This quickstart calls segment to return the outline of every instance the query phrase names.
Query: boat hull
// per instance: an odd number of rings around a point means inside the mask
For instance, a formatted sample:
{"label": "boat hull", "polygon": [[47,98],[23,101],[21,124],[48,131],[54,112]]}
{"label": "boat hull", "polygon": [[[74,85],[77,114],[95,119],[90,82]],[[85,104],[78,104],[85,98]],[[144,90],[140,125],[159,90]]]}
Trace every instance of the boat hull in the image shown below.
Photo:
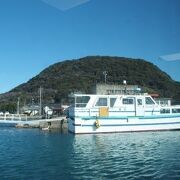
{"label": "boat hull", "polygon": [[[94,133],[106,133],[127,132],[148,131],[169,130],[180,130],[180,115],[178,116],[163,116],[143,117],[136,117],[112,118],[114,117],[100,118],[92,117],[86,118],[78,117],[73,119],[69,118],[68,119],[68,130],[73,133],[75,134]],[[97,122],[98,120],[98,124],[97,126]]]}

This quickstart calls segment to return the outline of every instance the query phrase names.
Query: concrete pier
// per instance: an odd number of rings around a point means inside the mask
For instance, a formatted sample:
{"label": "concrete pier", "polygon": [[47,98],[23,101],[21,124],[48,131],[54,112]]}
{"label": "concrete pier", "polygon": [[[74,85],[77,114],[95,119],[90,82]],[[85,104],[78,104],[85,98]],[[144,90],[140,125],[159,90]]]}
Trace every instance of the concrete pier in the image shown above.
{"label": "concrete pier", "polygon": [[62,129],[67,129],[67,120],[66,119],[62,119],[60,120],[56,120],[50,121],[52,120],[45,121],[41,121],[39,124],[39,125],[41,129],[49,127],[51,129],[59,129],[64,130]]}
{"label": "concrete pier", "polygon": [[44,129],[42,128],[57,129],[62,130],[67,129],[67,122],[66,117],[63,116],[63,117],[54,118],[50,119],[42,119],[38,120],[24,121],[18,122],[16,125],[17,128],[37,128]]}

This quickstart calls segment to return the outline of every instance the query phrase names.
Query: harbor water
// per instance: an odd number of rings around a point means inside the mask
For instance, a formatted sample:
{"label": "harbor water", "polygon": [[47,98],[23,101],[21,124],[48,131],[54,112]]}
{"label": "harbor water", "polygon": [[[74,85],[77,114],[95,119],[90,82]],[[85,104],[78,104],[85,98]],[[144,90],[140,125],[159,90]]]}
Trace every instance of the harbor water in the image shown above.
{"label": "harbor water", "polygon": [[109,179],[180,179],[180,131],[149,132],[133,133],[101,134],[95,135],[91,134],[83,135],[75,135],[67,133],[53,132],[48,132],[37,129],[26,129],[4,128],[0,128],[0,180],[9,179],[36,179],[40,180],[53,179],[53,180],[60,179],[64,180],[67,179],[73,180],[74,179],[100,179],[102,180]]}

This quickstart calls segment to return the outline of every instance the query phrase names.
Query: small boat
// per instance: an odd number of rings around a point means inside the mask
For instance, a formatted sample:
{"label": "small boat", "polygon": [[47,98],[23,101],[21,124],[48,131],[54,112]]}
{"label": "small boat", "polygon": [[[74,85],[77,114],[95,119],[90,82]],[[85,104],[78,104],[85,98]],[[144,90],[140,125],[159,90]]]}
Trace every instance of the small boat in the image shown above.
{"label": "small boat", "polygon": [[42,128],[43,131],[49,131],[50,130],[50,126]]}
{"label": "small boat", "polygon": [[17,128],[30,128],[30,125],[26,123],[27,124],[23,124],[19,123],[14,126]]}
{"label": "small boat", "polygon": [[145,131],[168,130],[175,130],[180,129],[180,105],[173,106],[169,105],[165,106],[157,103],[149,94],[146,93],[127,95],[129,94],[110,95],[86,94],[74,94],[74,104],[69,107],[67,116],[68,122],[68,130],[73,133],[77,134],[86,133],[102,133],[125,132]]}

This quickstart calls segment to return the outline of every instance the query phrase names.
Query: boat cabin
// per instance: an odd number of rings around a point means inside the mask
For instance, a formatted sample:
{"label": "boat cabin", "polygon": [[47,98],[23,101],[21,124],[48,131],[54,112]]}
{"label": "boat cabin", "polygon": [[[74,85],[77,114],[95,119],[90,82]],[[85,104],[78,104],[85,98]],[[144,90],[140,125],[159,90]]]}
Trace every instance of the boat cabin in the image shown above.
{"label": "boat cabin", "polygon": [[147,94],[137,95],[103,95],[81,94],[77,94],[73,96],[75,101],[73,107],[69,108],[69,115],[74,117],[77,116],[81,116],[85,117],[88,116],[107,117],[111,116],[114,117],[118,116],[122,117],[129,116],[148,116],[157,115],[180,114],[180,106],[162,106],[156,103],[156,102],[151,96]]}
{"label": "boat cabin", "polygon": [[159,106],[152,97],[147,94],[139,95],[89,95],[77,94],[75,95],[74,110],[74,116],[139,116],[152,115],[156,115],[160,114],[160,108]]}

